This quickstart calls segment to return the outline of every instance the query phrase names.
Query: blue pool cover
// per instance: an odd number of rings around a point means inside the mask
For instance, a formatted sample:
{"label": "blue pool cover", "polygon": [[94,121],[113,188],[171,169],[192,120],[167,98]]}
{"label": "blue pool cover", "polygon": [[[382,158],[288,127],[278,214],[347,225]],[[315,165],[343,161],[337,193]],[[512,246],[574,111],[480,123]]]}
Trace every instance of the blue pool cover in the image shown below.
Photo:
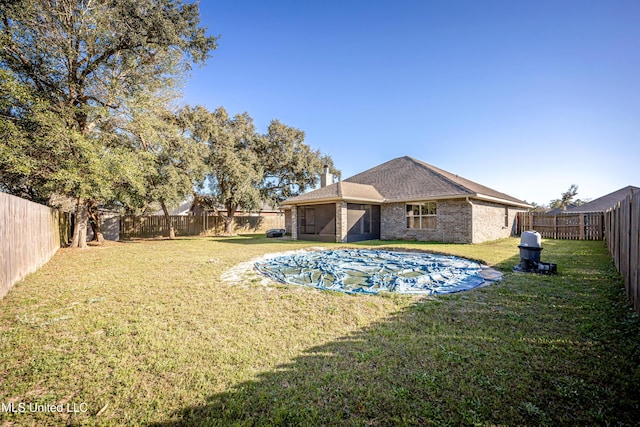
{"label": "blue pool cover", "polygon": [[453,256],[413,252],[400,252],[380,250],[343,249],[345,250],[326,250],[278,256],[255,262],[255,267],[259,272],[283,283],[307,286],[325,290],[332,290],[350,293],[376,294],[383,291],[407,294],[437,294],[457,292],[471,289],[485,283],[486,277],[483,273],[487,269],[477,262]]}

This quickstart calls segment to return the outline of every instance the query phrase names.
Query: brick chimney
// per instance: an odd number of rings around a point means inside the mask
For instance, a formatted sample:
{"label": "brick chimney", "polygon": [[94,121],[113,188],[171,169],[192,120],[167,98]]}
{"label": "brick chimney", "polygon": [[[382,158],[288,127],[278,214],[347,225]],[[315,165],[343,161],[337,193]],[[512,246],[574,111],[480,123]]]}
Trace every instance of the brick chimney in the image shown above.
{"label": "brick chimney", "polygon": [[321,176],[321,187],[325,187],[334,183],[334,178],[333,174],[329,173],[329,166],[325,164],[324,167],[324,172]]}

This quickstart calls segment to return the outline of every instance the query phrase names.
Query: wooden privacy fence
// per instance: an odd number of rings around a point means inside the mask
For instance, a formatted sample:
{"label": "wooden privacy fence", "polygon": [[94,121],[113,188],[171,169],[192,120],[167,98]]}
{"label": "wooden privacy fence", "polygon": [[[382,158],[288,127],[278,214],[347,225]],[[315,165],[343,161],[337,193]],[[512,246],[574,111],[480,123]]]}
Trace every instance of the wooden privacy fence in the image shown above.
{"label": "wooden privacy fence", "polygon": [[[168,236],[169,227],[164,216],[131,216],[127,215],[120,218],[120,239],[141,238],[150,238]],[[224,232],[225,225],[223,219],[217,216],[187,216],[173,215],[169,217],[173,224],[176,236],[193,236],[205,233],[212,234],[220,234]],[[262,232],[274,228],[284,228],[284,215],[275,216],[236,216],[234,232]]]}
{"label": "wooden privacy fence", "polygon": [[567,213],[556,215],[549,215],[544,213],[528,212],[519,212],[517,216],[517,234],[521,234],[524,231],[533,230],[539,232],[543,238],[578,240],[602,240],[604,237],[604,213]]}
{"label": "wooden privacy fence", "polygon": [[605,234],[608,247],[616,267],[624,279],[627,295],[633,304],[636,311],[640,314],[640,248],[640,195],[630,196],[605,212]]}
{"label": "wooden privacy fence", "polygon": [[0,298],[4,297],[13,285],[27,275],[46,263],[56,252],[60,247],[66,245],[69,235],[69,217],[58,210],[7,194],[0,192]]}

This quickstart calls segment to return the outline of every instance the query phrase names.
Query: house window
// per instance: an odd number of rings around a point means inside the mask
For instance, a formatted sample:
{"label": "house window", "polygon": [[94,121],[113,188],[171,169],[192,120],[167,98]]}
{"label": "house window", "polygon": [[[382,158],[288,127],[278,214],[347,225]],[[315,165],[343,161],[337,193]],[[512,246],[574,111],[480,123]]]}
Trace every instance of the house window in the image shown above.
{"label": "house window", "polygon": [[412,229],[437,229],[437,221],[436,202],[427,202],[420,204],[406,204],[406,220],[407,228]]}
{"label": "house window", "polygon": [[504,227],[507,228],[510,226],[509,221],[509,208],[506,206],[505,205],[504,212]]}

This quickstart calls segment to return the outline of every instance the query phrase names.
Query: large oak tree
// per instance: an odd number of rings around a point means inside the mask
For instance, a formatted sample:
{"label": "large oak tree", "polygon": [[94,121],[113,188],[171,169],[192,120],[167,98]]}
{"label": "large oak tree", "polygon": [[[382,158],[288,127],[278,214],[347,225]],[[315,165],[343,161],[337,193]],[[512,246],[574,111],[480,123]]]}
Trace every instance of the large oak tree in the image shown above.
{"label": "large oak tree", "polygon": [[[142,93],[149,95],[168,87],[175,87],[193,63],[203,63],[216,46],[216,38],[208,36],[199,24],[198,4],[175,0],[0,0],[0,65],[5,83],[17,87],[16,95],[23,100],[23,108],[8,107],[3,110],[4,128],[11,138],[2,150],[13,153],[6,167],[11,173],[6,176],[11,181],[0,183],[4,189],[21,190],[35,182],[29,174],[29,166],[48,186],[45,190],[59,192],[77,199],[78,213],[72,245],[81,247],[86,245],[87,206],[91,200],[110,198],[116,190],[111,186],[145,175],[145,162],[136,161],[137,151],[131,151],[130,136],[119,124],[119,119],[127,115],[132,103]],[[41,167],[32,165],[40,159],[46,159]]]}
{"label": "large oak tree", "polygon": [[305,134],[302,130],[285,125],[278,120],[273,120],[270,124],[266,133],[256,148],[264,169],[265,175],[261,185],[261,190],[264,198],[277,204],[288,198],[298,195],[305,191],[318,185],[320,175],[323,171],[324,166],[328,166],[330,172],[339,176],[339,172],[334,166],[332,158],[318,150],[314,150],[308,145],[304,143]]}
{"label": "large oak tree", "polygon": [[203,107],[197,107],[191,110],[191,122],[193,137],[209,146],[207,161],[209,169],[208,181],[211,192],[207,197],[200,197],[215,211],[219,205],[224,207],[225,232],[232,235],[234,228],[234,217],[237,211],[250,211],[259,209],[263,202],[277,203],[287,198],[301,193],[317,185],[323,166],[327,164],[332,172],[338,174],[334,167],[331,157],[313,149],[304,143],[304,132],[283,124],[277,120],[272,121],[266,134],[261,134],[256,131],[252,118],[246,113],[230,116],[222,106],[211,113]]}
{"label": "large oak tree", "polygon": [[160,204],[168,226],[167,237],[175,239],[175,229],[168,210],[178,205],[194,192],[194,188],[201,185],[207,171],[206,158],[209,153],[209,148],[204,142],[193,136],[191,122],[192,118],[191,109],[187,107],[172,112],[164,104],[154,106],[148,105],[137,109],[133,113],[129,129],[133,136],[132,140],[136,147],[151,165],[145,176],[145,193],[140,193],[140,200],[146,203],[156,202]]}

